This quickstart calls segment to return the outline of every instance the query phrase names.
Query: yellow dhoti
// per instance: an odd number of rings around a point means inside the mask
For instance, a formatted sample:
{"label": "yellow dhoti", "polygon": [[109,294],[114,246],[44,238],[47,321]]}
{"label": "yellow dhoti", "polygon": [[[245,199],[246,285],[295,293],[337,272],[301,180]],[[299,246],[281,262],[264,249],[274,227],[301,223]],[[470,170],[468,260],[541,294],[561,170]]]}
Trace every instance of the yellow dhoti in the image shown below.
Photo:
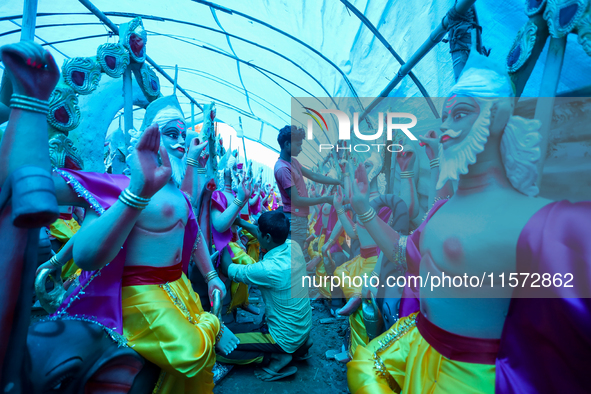
{"label": "yellow dhoti", "polygon": [[[361,297],[364,275],[370,277],[377,261],[377,256],[364,257],[360,255],[343,264],[335,270],[335,275],[341,280],[341,288],[345,296],[348,300],[354,297]],[[356,350],[359,345],[364,346],[368,343],[368,338],[365,326],[363,321],[362,310],[359,308],[349,316],[350,328],[351,328],[350,339],[350,349],[349,347],[350,356],[354,355]]]}
{"label": "yellow dhoti", "polygon": [[[63,244],[58,251],[62,249],[65,245],[74,235],[80,228],[80,226],[74,218],[67,220],[63,219],[59,219],[52,223],[49,228],[50,232],[50,239],[52,238],[57,240]],[[71,259],[63,265],[61,276],[64,280],[73,276],[79,269],[75,264],[73,259]]]}
{"label": "yellow dhoti", "polygon": [[[248,299],[248,285],[243,283],[233,282],[231,284],[231,302],[226,313],[230,313],[238,307],[246,306],[249,304]],[[256,263],[256,261],[250,256],[235,242],[231,242],[228,244],[234,256],[232,259],[233,263],[245,265]]]}
{"label": "yellow dhoti", "polygon": [[[363,279],[364,275],[371,276],[371,272],[374,270],[377,260],[377,256],[363,257],[359,255],[340,266],[336,269],[334,275],[339,277],[341,281],[341,287],[346,298],[349,299],[355,297],[361,297],[361,293],[363,285]],[[360,278],[361,280],[355,280],[355,278]]]}
{"label": "yellow dhoti", "polygon": [[325,243],[325,234],[322,234],[321,236],[313,240],[308,247],[308,253],[312,259],[319,257],[321,259],[315,269],[314,287],[316,287],[324,298],[331,299],[330,284],[330,280],[324,278],[328,276],[324,264],[324,259],[321,253],[322,248]]}
{"label": "yellow dhoti", "polygon": [[162,371],[154,393],[211,393],[214,387],[212,368],[216,360],[214,347],[215,337],[220,329],[219,320],[213,315],[203,311],[198,295],[193,291],[190,283],[183,273],[180,279],[163,285],[148,285],[124,286],[122,290],[123,334],[127,337],[129,345],[145,358],[160,367]]}
{"label": "yellow dhoti", "polygon": [[248,240],[246,247],[247,249],[247,253],[255,262],[259,261],[260,253],[260,245],[257,238],[244,229],[242,232],[244,236],[246,236]]}
{"label": "yellow dhoti", "polygon": [[494,393],[495,383],[495,365],[470,363],[450,360],[439,353],[422,337],[415,323],[416,313],[401,319],[386,332],[364,347],[357,347],[353,360],[347,364],[347,373],[349,389],[352,394],[410,393],[415,394],[461,394]]}

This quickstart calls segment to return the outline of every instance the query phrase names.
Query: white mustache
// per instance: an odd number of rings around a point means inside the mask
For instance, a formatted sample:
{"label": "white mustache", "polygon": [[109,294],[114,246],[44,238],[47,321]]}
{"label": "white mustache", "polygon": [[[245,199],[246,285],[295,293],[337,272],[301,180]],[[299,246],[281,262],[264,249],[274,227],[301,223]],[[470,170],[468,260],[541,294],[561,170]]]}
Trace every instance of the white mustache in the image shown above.
{"label": "white mustache", "polygon": [[441,136],[446,135],[447,135],[452,138],[456,138],[463,133],[463,130],[457,130],[459,131],[452,130],[448,130]]}
{"label": "white mustache", "polygon": [[176,149],[181,148],[185,149],[185,148],[184,144],[174,144],[176,145],[172,145],[171,148],[172,149]]}

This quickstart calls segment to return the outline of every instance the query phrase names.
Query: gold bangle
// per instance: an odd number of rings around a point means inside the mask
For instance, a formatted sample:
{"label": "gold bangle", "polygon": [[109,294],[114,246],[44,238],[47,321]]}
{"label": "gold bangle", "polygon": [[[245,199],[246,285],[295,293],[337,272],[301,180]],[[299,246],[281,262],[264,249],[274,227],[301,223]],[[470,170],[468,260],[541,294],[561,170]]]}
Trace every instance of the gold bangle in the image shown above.
{"label": "gold bangle", "polygon": [[217,271],[213,270],[209,272],[208,272],[205,277],[205,281],[207,284],[212,280],[219,277]]}
{"label": "gold bangle", "polygon": [[49,102],[44,100],[37,99],[32,97],[24,96],[26,95],[12,94],[10,102],[10,107],[17,108],[33,112],[41,113],[46,114],[49,112]]}
{"label": "gold bangle", "polygon": [[201,167],[201,166],[197,160],[191,158],[187,158],[187,162],[186,160],[187,165],[189,165],[196,168],[198,174],[206,174],[207,171],[205,167]]}
{"label": "gold bangle", "polygon": [[220,329],[217,335],[216,334],[215,342],[218,343],[222,336],[224,331],[225,326],[224,324],[220,322]]}
{"label": "gold bangle", "polygon": [[414,178],[414,171],[404,171],[400,172],[400,178],[403,179]]}
{"label": "gold bangle", "polygon": [[341,209],[337,209],[336,212],[338,216],[345,214],[345,209],[343,208],[339,208]]}
{"label": "gold bangle", "polygon": [[243,201],[237,198],[234,198],[236,199],[232,202],[235,204],[239,207],[242,208],[243,202]]}
{"label": "gold bangle", "polygon": [[63,264],[61,264],[57,258],[57,255],[53,255],[49,261],[48,262],[53,266],[59,269],[60,268],[62,268]]}
{"label": "gold bangle", "polygon": [[125,204],[133,208],[137,209],[142,210],[146,208],[150,200],[149,198],[145,198],[138,196],[133,193],[127,188],[122,191],[122,192],[119,196],[119,200]]}
{"label": "gold bangle", "polygon": [[15,101],[11,100],[10,105],[11,108],[15,108],[24,110],[26,111],[40,113],[46,115],[49,111],[48,109],[40,108],[39,107],[26,105],[14,102]]}
{"label": "gold bangle", "polygon": [[25,96],[27,95],[12,94],[11,98],[16,99],[23,100],[39,104],[44,105],[49,105],[49,101],[45,100],[38,99],[33,97]]}
{"label": "gold bangle", "polygon": [[430,161],[430,168],[432,169],[436,167],[439,167],[439,158],[437,158]]}
{"label": "gold bangle", "polygon": [[375,209],[371,208],[364,214],[358,216],[358,218],[361,222],[366,223],[372,220],[376,215]]}

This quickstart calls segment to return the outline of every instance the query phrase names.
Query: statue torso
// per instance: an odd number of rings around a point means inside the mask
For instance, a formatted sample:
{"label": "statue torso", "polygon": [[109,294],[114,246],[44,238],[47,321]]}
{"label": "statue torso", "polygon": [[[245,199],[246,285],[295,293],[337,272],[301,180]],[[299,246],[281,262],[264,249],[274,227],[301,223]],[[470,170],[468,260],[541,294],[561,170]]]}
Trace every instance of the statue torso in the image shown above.
{"label": "statue torso", "polygon": [[127,246],[126,265],[142,265],[160,267],[165,267],[175,265],[181,262],[182,251],[185,227],[189,216],[189,206],[181,191],[173,183],[169,183],[153,196],[149,205],[140,215],[127,240]]}
{"label": "statue torso", "polygon": [[[454,197],[436,212],[426,226],[422,234],[419,245],[421,256],[420,274],[424,282],[428,276],[442,278],[442,272],[447,276],[462,276],[461,287],[456,287],[446,279],[444,285],[431,289],[432,278],[421,290],[421,310],[431,322],[448,331],[461,335],[485,338],[500,338],[504,322],[511,299],[512,287],[508,286],[508,275],[516,270],[516,249],[519,235],[530,218],[540,209],[551,201],[539,198],[530,198],[515,192],[500,191],[481,193],[465,197]],[[472,276],[476,276],[480,282],[473,288],[468,282]],[[504,288],[499,276],[505,272]],[[472,279],[475,285],[477,279]]]}

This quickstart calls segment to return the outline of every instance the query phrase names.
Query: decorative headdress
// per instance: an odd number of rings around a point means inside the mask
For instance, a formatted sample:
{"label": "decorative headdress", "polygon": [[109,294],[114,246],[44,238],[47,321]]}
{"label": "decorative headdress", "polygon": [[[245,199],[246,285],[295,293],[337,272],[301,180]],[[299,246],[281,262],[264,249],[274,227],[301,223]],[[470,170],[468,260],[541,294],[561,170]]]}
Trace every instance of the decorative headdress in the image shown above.
{"label": "decorative headdress", "polygon": [[177,97],[173,95],[171,96],[163,97],[154,101],[147,107],[143,122],[140,130],[143,131],[152,124],[157,123],[161,131],[167,123],[173,120],[179,120],[183,122],[185,118],[177,98]]}

